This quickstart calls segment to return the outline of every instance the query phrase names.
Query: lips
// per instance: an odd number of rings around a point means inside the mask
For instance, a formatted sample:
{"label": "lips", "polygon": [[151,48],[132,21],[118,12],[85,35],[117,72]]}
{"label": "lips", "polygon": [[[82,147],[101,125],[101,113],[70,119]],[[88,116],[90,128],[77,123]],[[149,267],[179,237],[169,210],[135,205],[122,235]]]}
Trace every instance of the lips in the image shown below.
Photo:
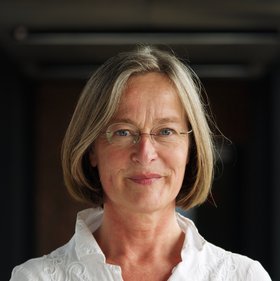
{"label": "lips", "polygon": [[151,174],[144,174],[134,175],[128,178],[135,183],[143,185],[149,185],[162,178],[163,177],[159,174],[153,173],[149,173]]}

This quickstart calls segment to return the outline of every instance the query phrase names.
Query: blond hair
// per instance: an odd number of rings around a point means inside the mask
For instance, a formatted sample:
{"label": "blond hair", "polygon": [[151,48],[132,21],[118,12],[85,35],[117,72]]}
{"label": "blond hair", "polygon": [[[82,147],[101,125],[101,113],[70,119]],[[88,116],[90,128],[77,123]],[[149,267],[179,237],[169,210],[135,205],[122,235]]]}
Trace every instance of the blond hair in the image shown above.
{"label": "blond hair", "polygon": [[103,190],[100,181],[97,168],[90,167],[89,154],[93,143],[107,125],[117,110],[119,102],[127,82],[132,75],[156,72],[165,74],[173,83],[177,89],[178,95],[186,112],[187,120],[193,130],[189,154],[190,156],[181,189],[176,199],[177,206],[186,210],[202,203],[206,200],[211,187],[213,176],[214,149],[211,132],[207,121],[207,117],[201,97],[199,80],[191,69],[170,53],[150,46],[142,46],[132,51],[118,54],[107,61],[94,73],[86,85],[81,95],[63,141],[62,154],[62,164],[65,182],[69,192],[75,198],[84,202],[89,202],[95,206],[101,206],[103,202]]}

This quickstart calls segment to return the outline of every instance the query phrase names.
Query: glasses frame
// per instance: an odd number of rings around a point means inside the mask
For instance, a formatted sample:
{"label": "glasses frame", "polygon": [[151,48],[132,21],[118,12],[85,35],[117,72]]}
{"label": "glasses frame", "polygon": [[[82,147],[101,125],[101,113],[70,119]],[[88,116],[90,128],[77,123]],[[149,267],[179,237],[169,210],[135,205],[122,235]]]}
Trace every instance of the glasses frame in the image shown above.
{"label": "glasses frame", "polygon": [[[154,130],[161,127],[162,126],[155,127],[152,129],[150,133],[147,133],[141,132],[141,130],[134,125],[129,123],[121,122],[117,123],[113,123],[108,126],[105,132],[103,132],[103,133],[110,144],[114,144],[118,145],[119,143],[112,141],[112,135],[111,137],[112,131],[108,130],[110,129],[110,127],[117,125],[124,125],[124,128],[129,127],[134,129],[135,128],[137,130],[131,130],[136,132],[138,133],[136,133],[131,135],[133,139],[132,143],[129,145],[128,146],[134,145],[140,142],[142,134],[143,135],[148,135],[153,144],[154,143],[157,142],[155,138],[159,134],[153,133],[153,129]],[[194,131],[191,129],[187,131],[186,132],[182,131],[177,132],[178,135],[188,135],[192,133]],[[162,128],[165,128],[164,124],[163,123]],[[170,126],[166,126],[167,129]]]}

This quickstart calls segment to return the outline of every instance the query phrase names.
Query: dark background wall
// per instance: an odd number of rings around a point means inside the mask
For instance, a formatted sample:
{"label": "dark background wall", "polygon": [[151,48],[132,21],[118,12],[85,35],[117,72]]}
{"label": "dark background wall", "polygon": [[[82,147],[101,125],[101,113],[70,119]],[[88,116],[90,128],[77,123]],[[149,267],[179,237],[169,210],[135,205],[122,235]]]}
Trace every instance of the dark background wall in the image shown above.
{"label": "dark background wall", "polygon": [[60,161],[60,149],[63,136],[81,90],[90,74],[107,58],[122,50],[130,49],[137,43],[149,43],[168,46],[193,67],[203,82],[215,120],[222,132],[229,140],[218,138],[220,160],[217,164],[212,199],[193,211],[193,216],[203,236],[208,240],[232,251],[238,252],[259,260],[275,280],[280,280],[279,265],[280,261],[279,224],[280,153],[279,148],[280,137],[279,114],[280,100],[279,33],[280,5],[275,1],[236,1],[226,4],[219,1],[205,1],[203,7],[194,1],[134,1],[125,1],[121,5],[111,1],[101,4],[94,1],[64,1],[56,2],[18,1],[0,2],[0,85],[1,93],[0,112],[1,178],[2,202],[1,206],[2,224],[1,239],[5,258],[1,270],[3,280],[8,280],[13,267],[29,258],[45,254],[68,241],[72,235],[77,211],[87,207],[73,201],[67,193],[63,183]]}

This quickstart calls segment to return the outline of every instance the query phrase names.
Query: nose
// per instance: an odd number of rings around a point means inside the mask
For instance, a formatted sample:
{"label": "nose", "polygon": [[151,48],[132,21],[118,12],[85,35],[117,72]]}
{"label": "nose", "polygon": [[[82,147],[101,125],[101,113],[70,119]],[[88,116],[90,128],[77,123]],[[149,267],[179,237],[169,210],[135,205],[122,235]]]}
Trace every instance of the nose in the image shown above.
{"label": "nose", "polygon": [[153,161],[157,159],[158,156],[157,151],[155,147],[155,143],[153,139],[153,136],[147,133],[143,133],[138,137],[140,137],[137,143],[135,144],[134,149],[132,156],[132,160],[137,163],[142,165],[146,165]]}

